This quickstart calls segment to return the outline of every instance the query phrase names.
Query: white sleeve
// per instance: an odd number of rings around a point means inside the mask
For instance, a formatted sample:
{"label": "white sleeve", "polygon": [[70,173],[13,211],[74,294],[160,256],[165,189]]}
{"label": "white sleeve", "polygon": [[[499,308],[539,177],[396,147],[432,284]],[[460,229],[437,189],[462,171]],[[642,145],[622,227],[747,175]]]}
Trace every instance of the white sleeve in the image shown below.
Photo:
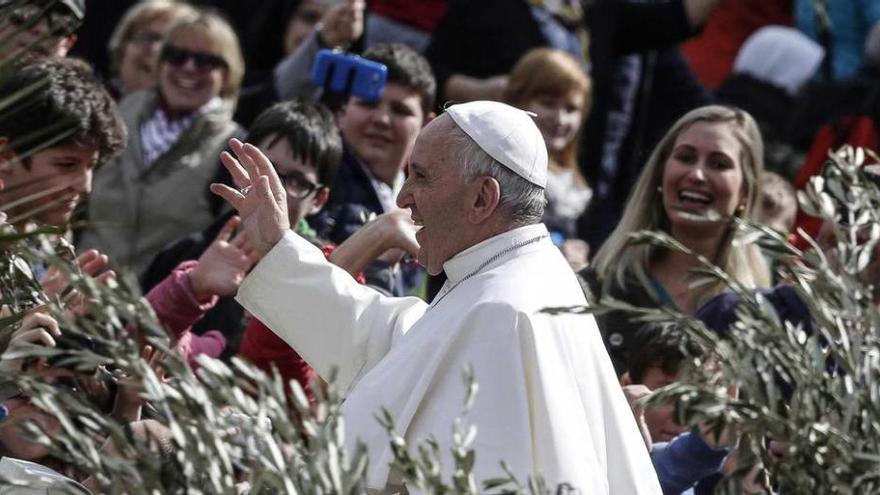
{"label": "white sleeve", "polygon": [[387,297],[368,287],[359,284],[345,271],[328,262],[320,250],[293,232],[288,232],[258,264],[244,280],[236,298],[245,308],[292,347],[325,379],[334,368],[337,372],[336,383],[346,392],[389,351],[395,339],[403,335],[425,312],[427,305],[417,297],[398,298]]}

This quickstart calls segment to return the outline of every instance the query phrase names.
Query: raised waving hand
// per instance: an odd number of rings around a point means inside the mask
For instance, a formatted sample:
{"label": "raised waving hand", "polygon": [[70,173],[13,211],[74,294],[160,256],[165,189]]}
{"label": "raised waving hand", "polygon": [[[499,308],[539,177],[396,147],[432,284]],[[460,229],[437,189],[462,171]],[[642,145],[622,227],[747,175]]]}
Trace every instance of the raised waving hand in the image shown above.
{"label": "raised waving hand", "polygon": [[256,147],[250,144],[245,144],[236,139],[232,139],[229,144],[235,156],[225,151],[221,154],[221,160],[231,175],[237,190],[216,182],[211,185],[211,191],[226,200],[239,214],[256,260],[261,259],[282,237],[290,228],[287,211],[286,192],[270,160]]}

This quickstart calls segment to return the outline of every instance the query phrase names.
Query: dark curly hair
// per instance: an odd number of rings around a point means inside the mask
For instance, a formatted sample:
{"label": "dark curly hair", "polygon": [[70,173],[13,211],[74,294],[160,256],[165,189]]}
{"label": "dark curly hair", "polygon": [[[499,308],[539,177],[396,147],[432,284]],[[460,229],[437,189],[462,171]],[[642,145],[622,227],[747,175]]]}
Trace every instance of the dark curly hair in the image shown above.
{"label": "dark curly hair", "polygon": [[103,162],[119,153],[125,146],[127,134],[124,123],[118,113],[115,102],[105,90],[89,65],[81,60],[62,58],[47,58],[23,64],[0,77],[0,94],[4,98],[17,99],[10,107],[0,112],[0,136],[8,138],[12,149],[22,160],[39,151],[63,143],[73,142],[96,147],[99,153],[99,162]]}
{"label": "dark curly hair", "polygon": [[275,138],[269,145],[270,147],[279,139],[286,139],[290,145],[295,158],[316,168],[319,182],[326,187],[332,187],[342,157],[342,142],[331,113],[321,104],[298,100],[292,100],[276,104],[264,111],[256,118],[249,131],[247,140],[256,146],[269,137]]}
{"label": "dark curly hair", "polygon": [[641,384],[649,368],[658,367],[666,374],[671,375],[677,374],[682,364],[686,358],[700,356],[700,350],[695,344],[682,338],[684,331],[679,322],[668,322],[656,323],[646,324],[637,330],[632,340],[629,357],[627,365],[630,378],[634,384]]}
{"label": "dark curly hair", "polygon": [[422,110],[426,115],[433,109],[436,89],[436,80],[428,61],[421,55],[404,44],[377,44],[365,51],[363,57],[370,60],[384,64],[388,68],[387,81],[409,87],[417,91],[420,96]]}

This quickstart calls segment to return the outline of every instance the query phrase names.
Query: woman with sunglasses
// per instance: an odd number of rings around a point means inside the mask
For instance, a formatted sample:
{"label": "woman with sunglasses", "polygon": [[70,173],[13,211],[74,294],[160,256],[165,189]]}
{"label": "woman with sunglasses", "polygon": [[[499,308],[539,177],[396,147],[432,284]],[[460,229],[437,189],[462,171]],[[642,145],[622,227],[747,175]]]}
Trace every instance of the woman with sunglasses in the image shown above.
{"label": "woman with sunglasses", "polygon": [[135,91],[155,87],[157,82],[159,51],[168,28],[176,21],[189,17],[193,17],[198,14],[190,5],[170,0],[148,0],[137,3],[128,9],[113,31],[108,46],[112,74],[112,78],[108,85],[108,90],[118,99]]}
{"label": "woman with sunglasses", "polygon": [[230,137],[241,135],[243,131],[231,118],[238,95],[244,65],[237,37],[228,23],[212,12],[198,11],[195,16],[176,20],[169,29],[161,47],[158,68],[158,87],[133,93],[120,102],[120,109],[129,131],[128,147],[121,157],[96,171],[88,209],[88,224],[80,240],[81,246],[99,246],[114,260],[140,274],[159,250],[170,242],[208,226],[219,212],[213,211],[208,186],[218,169],[217,158]]}

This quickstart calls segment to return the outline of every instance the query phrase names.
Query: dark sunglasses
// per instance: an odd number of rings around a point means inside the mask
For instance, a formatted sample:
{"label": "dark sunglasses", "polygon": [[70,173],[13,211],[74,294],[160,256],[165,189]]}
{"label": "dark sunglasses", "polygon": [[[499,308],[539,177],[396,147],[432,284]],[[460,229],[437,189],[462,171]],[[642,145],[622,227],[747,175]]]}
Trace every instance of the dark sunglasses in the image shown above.
{"label": "dark sunglasses", "polygon": [[191,58],[199,69],[228,69],[228,64],[222,57],[207,53],[187,50],[168,45],[166,45],[161,52],[161,60],[175,66],[182,66]]}
{"label": "dark sunglasses", "polygon": [[288,194],[297,199],[303,199],[322,187],[321,184],[315,183],[311,181],[298,171],[293,171],[286,174],[278,174]]}

